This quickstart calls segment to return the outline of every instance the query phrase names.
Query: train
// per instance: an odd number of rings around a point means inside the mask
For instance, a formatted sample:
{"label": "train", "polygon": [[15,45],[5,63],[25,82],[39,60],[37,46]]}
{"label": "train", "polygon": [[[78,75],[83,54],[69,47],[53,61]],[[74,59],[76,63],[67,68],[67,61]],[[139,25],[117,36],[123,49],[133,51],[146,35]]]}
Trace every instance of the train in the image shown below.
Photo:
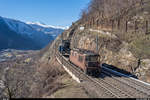
{"label": "train", "polygon": [[[59,47],[59,51],[62,55],[67,54],[69,55],[69,61],[79,68],[81,70],[86,74],[90,76],[96,76],[96,77],[100,75],[101,71],[101,67],[102,68],[100,63],[99,60],[99,56],[100,58],[99,54],[96,53],[92,51],[83,49],[76,48],[70,49],[71,48],[66,48],[65,44],[66,45],[69,45],[68,41],[67,42],[65,41],[62,46],[61,44]],[[67,46],[69,47],[71,46]],[[63,51],[65,52],[62,52]]]}
{"label": "train", "polygon": [[70,55],[70,40],[62,40],[62,42],[60,46],[59,47],[59,51],[63,56],[67,55]]}

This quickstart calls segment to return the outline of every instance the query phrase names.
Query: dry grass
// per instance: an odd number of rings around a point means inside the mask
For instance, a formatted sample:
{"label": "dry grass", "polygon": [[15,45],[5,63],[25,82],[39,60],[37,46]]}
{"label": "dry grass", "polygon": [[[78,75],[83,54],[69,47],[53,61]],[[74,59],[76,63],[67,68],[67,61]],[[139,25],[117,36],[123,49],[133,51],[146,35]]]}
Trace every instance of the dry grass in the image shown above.
{"label": "dry grass", "polygon": [[36,80],[32,86],[31,85],[32,93],[30,97],[37,97],[35,98],[43,97],[43,95],[48,94],[46,95],[50,95],[54,92],[61,88],[63,88],[63,84],[57,81],[56,80],[65,73],[63,69],[61,68],[59,68],[61,67],[56,65],[58,65],[56,61],[55,60],[49,63],[50,64],[42,62],[41,63],[38,68],[36,73],[34,76],[34,77]]}
{"label": "dry grass", "polygon": [[59,81],[64,84],[64,88],[62,88],[55,92],[49,97],[53,98],[89,98],[88,94],[86,93],[84,89],[80,86],[81,85],[76,82],[77,81],[72,80],[72,78],[66,74],[61,77],[57,79],[59,80]]}

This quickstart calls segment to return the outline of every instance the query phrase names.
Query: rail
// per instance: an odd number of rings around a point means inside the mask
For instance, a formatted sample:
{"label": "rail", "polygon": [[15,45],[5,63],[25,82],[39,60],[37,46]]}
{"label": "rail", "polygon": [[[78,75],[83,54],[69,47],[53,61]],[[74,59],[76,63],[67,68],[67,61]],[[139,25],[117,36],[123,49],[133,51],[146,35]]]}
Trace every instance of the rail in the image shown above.
{"label": "rail", "polygon": [[[85,81],[91,81],[92,83],[102,89],[99,90],[103,90],[105,93],[106,94],[111,97],[114,98],[119,98],[121,97],[117,95],[112,92],[108,87],[104,87],[104,86],[100,84],[103,84],[99,82],[92,78],[88,76],[79,69],[73,64],[67,61],[66,62],[66,58],[65,60],[64,57],[59,53],[58,52],[57,57],[63,60],[63,64],[66,65],[70,65],[68,66],[70,70],[71,68],[72,72],[73,70],[75,74],[76,73],[80,74],[76,76],[80,76],[80,80],[82,80],[82,82]],[[72,67],[69,67],[70,66]]]}
{"label": "rail", "polygon": [[[124,98],[141,97],[150,97],[150,94],[149,87],[145,88],[147,87],[141,83],[142,84],[134,82],[127,78],[122,76],[124,78],[117,78],[118,74],[110,72],[110,69],[109,71],[104,69],[103,70],[101,75],[107,76],[107,80],[99,78],[94,78],[90,76],[88,76],[83,72],[75,65],[69,62],[69,60],[64,57],[58,52],[56,56],[60,59],[62,59],[64,66],[68,66],[66,67],[73,72],[80,80],[81,82],[85,82],[86,81],[91,82],[101,90],[103,90],[103,91],[106,95],[111,97],[114,98]],[[125,87],[126,87],[126,89],[122,89]],[[108,77],[109,76],[113,76],[112,77]],[[135,87],[136,86],[138,87]],[[127,90],[128,89],[130,90]]]}

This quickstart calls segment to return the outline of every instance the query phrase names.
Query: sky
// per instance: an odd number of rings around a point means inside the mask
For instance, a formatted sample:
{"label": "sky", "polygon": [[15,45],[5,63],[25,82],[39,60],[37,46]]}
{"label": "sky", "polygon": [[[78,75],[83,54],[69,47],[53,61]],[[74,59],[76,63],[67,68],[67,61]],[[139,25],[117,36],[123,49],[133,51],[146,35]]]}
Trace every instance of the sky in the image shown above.
{"label": "sky", "polygon": [[0,0],[0,16],[15,19],[20,20],[26,22],[40,22],[44,23],[48,25],[61,26],[69,26],[74,22],[79,19],[81,14],[81,10],[85,8],[89,2],[91,0]]}

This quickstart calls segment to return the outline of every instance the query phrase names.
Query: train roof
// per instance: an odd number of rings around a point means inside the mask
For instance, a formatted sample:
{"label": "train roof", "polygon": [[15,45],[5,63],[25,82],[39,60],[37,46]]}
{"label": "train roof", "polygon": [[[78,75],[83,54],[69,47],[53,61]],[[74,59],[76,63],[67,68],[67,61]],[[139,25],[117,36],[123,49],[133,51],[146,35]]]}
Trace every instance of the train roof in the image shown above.
{"label": "train roof", "polygon": [[70,44],[70,40],[63,40],[62,39],[61,44]]}
{"label": "train roof", "polygon": [[95,56],[99,56],[99,54],[94,52],[94,51],[87,50],[85,49],[74,48],[71,50],[78,52],[78,53],[90,56],[90,55]]}
{"label": "train roof", "polygon": [[62,42],[70,42],[70,40],[62,40]]}

